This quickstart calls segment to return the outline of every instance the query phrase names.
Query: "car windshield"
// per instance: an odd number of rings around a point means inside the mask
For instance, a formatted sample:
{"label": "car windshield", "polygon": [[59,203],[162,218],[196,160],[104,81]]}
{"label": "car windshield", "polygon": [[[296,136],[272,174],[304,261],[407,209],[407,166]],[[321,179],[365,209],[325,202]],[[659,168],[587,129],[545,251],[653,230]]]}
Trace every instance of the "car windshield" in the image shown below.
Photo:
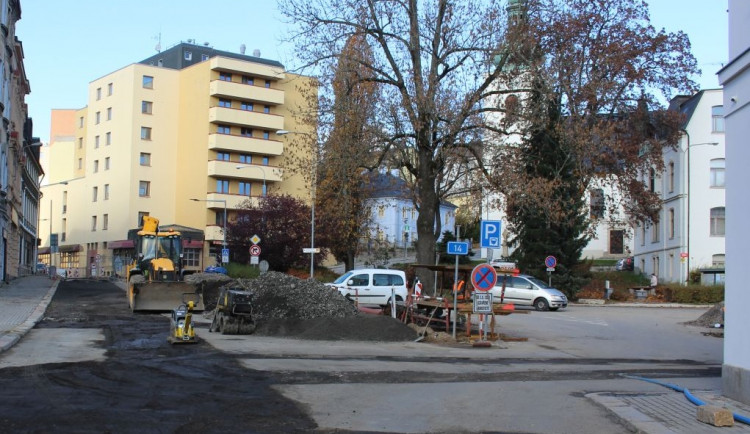
{"label": "car windshield", "polygon": [[352,271],[351,271],[344,274],[338,278],[332,283],[336,284],[340,284],[346,282],[347,280],[353,273]]}
{"label": "car windshield", "polygon": [[536,285],[544,289],[546,289],[551,288],[543,281],[537,278],[533,277],[526,278]]}

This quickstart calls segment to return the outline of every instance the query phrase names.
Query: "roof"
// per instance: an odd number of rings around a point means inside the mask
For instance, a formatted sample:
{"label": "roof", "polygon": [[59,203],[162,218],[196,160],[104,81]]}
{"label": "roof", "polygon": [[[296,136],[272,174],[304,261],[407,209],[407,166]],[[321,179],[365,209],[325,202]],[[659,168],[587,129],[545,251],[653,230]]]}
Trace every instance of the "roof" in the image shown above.
{"label": "roof", "polygon": [[[374,172],[367,177],[367,184],[365,187],[369,192],[369,198],[374,199],[389,199],[412,200],[414,196],[414,192],[407,182],[401,178],[388,173]],[[441,206],[453,208],[458,208],[457,206],[447,201],[441,201]]]}
{"label": "roof", "polygon": [[[206,54],[210,58],[218,56],[225,57],[277,67],[284,68],[283,64],[277,61],[263,58],[214,49],[209,46],[182,42],[143,60],[137,63],[144,64],[155,64],[160,60],[164,61],[161,66],[174,69],[182,69],[190,66],[194,64],[202,62],[201,55]],[[186,60],[183,53],[190,50],[192,57],[190,60]]]}

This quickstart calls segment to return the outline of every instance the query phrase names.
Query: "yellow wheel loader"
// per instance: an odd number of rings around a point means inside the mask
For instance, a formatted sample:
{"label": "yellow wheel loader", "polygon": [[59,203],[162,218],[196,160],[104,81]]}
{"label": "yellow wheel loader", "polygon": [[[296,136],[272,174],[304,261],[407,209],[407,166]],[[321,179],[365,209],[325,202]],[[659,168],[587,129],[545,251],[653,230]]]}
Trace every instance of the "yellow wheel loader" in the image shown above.
{"label": "yellow wheel loader", "polygon": [[183,300],[183,293],[195,293],[194,310],[199,311],[204,310],[203,298],[199,291],[193,286],[183,281],[183,275],[181,267],[182,251],[182,237],[179,231],[159,231],[159,220],[150,216],[144,216],[143,227],[136,233],[135,246],[135,257],[132,263],[127,267],[128,295],[129,304],[132,311],[170,311]]}

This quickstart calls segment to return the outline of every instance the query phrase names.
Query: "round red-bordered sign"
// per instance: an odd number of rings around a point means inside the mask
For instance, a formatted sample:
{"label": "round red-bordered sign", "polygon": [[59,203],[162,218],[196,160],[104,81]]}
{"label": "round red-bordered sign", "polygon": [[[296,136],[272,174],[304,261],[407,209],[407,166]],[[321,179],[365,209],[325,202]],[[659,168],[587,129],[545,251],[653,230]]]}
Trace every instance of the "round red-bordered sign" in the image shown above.
{"label": "round red-bordered sign", "polygon": [[259,256],[261,252],[261,250],[260,246],[256,245],[252,245],[249,250],[251,255],[254,256]]}
{"label": "round red-bordered sign", "polygon": [[471,283],[476,290],[484,292],[488,291],[494,287],[497,281],[497,272],[493,266],[487,263],[478,265],[472,270],[471,277]]}

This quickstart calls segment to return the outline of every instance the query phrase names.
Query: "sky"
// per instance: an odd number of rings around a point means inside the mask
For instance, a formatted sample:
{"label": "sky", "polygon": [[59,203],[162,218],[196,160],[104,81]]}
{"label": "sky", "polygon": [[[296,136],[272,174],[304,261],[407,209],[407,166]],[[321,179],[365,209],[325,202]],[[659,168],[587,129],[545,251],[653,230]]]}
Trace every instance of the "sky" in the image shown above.
{"label": "sky", "polygon": [[[16,36],[21,40],[24,50],[24,63],[31,90],[26,99],[34,125],[34,135],[46,143],[49,139],[51,109],[77,109],[86,106],[88,83],[121,68],[154,55],[159,42],[163,50],[189,39],[208,44],[215,49],[239,53],[241,44],[246,46],[246,55],[258,49],[263,57],[289,65],[295,65],[291,44],[282,42],[286,26],[273,0],[224,0],[219,4],[204,0],[77,0],[70,2],[55,0],[21,0],[22,15],[16,26]],[[696,79],[702,89],[719,87],[716,73],[727,61],[727,0],[649,0],[651,20],[654,27],[672,32],[683,31],[689,36],[702,75]]]}

